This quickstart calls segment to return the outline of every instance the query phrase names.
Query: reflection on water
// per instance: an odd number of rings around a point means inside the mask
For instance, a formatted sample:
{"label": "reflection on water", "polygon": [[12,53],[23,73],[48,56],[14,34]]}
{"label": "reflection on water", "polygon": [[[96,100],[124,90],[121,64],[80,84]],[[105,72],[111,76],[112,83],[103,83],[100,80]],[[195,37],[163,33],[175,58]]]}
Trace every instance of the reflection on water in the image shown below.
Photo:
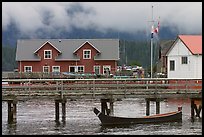
{"label": "reflection on water", "polygon": [[[190,114],[190,101],[171,101],[165,100],[160,103],[160,113],[164,113],[177,110],[177,105],[182,105],[183,114],[182,115],[182,122],[174,122],[155,124],[139,124],[127,126],[111,127],[102,127],[100,121],[93,112],[94,106],[100,110],[101,105],[99,100],[84,100],[84,99],[73,101],[67,101],[66,108],[66,121],[55,122],[55,107],[54,100],[42,99],[32,99],[34,100],[23,101],[19,101],[17,105],[17,123],[9,124],[7,122],[7,103],[2,101],[2,134],[5,135],[70,135],[161,135],[202,135],[202,119],[196,119],[193,121],[191,121]],[[129,117],[136,117],[145,116],[146,112],[146,105],[144,99],[123,99],[122,101],[118,101],[114,102],[114,115],[118,116]],[[156,102],[150,102],[150,114],[156,114]],[[61,119],[61,105],[60,107],[60,121]],[[202,111],[201,116],[202,118]]]}

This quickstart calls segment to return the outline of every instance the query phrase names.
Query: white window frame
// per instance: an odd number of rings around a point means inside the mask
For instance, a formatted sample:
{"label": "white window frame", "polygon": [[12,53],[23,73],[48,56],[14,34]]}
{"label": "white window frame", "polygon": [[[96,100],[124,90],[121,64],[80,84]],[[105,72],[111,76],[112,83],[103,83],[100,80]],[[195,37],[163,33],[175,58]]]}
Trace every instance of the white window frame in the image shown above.
{"label": "white window frame", "polygon": [[[32,72],[32,66],[24,66],[24,72]],[[26,71],[28,70],[25,68],[30,68],[30,71]]]}
{"label": "white window frame", "polygon": [[[52,72],[60,72],[60,67],[61,66],[52,66]],[[58,67],[58,69],[59,71],[54,71],[54,67]]]}
{"label": "white window frame", "polygon": [[97,68],[98,66],[99,72],[98,74],[101,74],[100,70],[101,72],[100,68],[102,67],[99,65],[95,65],[93,68],[95,74],[96,67]]}
{"label": "white window frame", "polygon": [[83,68],[83,71],[80,71],[82,74],[84,71],[84,66],[76,66],[77,70],[77,72],[79,72],[79,67]]}
{"label": "white window frame", "polygon": [[[44,59],[52,59],[52,50],[44,50]],[[50,51],[50,58],[47,58],[45,57],[45,53],[46,51]]]}
{"label": "white window frame", "polygon": [[[83,59],[91,59],[91,50],[87,49],[84,49],[83,52]],[[86,56],[85,52],[88,51],[89,51],[89,57],[87,58],[88,57],[84,57]],[[87,55],[88,55],[88,54],[87,53]]]}
{"label": "white window frame", "polygon": [[45,71],[44,72],[45,68],[46,67],[48,68],[48,72],[46,72],[46,73],[49,73],[50,71],[50,66],[46,66],[43,66],[43,71],[45,74]]}
{"label": "white window frame", "polygon": [[105,76],[104,70],[105,68],[109,68],[109,69],[111,73],[111,66],[109,65],[104,65],[103,68],[103,73]]}

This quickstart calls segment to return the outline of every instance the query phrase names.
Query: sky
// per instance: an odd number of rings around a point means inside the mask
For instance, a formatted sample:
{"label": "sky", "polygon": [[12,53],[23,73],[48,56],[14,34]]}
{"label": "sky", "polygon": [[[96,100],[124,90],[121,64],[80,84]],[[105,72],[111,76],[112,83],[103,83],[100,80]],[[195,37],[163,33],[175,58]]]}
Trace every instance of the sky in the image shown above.
{"label": "sky", "polygon": [[[53,32],[57,29],[62,29],[67,31],[71,31],[73,27],[83,29],[93,29],[101,32],[105,32],[110,29],[120,32],[124,32],[133,33],[144,31],[151,31],[151,25],[157,26],[158,20],[160,23],[160,28],[165,27],[169,27],[176,26],[180,33],[185,34],[197,33],[202,34],[202,2],[2,2],[2,29],[7,30],[10,23],[13,22],[17,25],[18,29],[24,34],[30,34],[35,32],[40,29],[46,30],[48,32]],[[151,22],[153,17],[154,23]]]}

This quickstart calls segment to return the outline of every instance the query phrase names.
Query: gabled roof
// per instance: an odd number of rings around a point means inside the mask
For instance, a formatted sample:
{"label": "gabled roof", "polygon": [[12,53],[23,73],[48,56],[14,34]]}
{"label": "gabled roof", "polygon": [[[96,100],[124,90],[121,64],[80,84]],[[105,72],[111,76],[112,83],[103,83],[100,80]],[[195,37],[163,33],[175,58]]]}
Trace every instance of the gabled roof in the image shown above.
{"label": "gabled roof", "polygon": [[41,49],[44,45],[48,43],[49,44],[54,48],[60,53],[62,52],[58,49],[52,44],[48,41],[47,41],[43,44],[42,45],[42,46],[35,50],[34,53],[35,53]]}
{"label": "gabled roof", "polygon": [[180,39],[186,46],[192,54],[202,54],[202,35],[179,35],[178,38],[180,38]]}
{"label": "gabled roof", "polygon": [[170,54],[169,53],[174,46],[178,40],[181,40],[183,43],[192,54],[195,55],[199,54],[202,55],[202,35],[178,35],[176,39],[166,53],[166,54]]}
{"label": "gabled roof", "polygon": [[82,45],[81,43],[81,47],[80,45],[76,50],[75,49],[73,53],[75,53],[77,51],[87,43],[93,47],[93,48],[100,53],[100,51],[94,46],[93,46],[94,45],[89,42],[90,41],[85,41]]}
{"label": "gabled roof", "polygon": [[35,52],[41,48],[47,42],[49,42],[54,48],[58,50],[61,54],[58,55],[55,60],[61,61],[66,60],[79,60],[79,57],[73,52],[81,46],[83,46],[87,41],[90,45],[94,46],[95,49],[101,53],[95,56],[95,60],[119,60],[119,39],[59,39],[24,39],[22,40],[18,40],[17,43],[16,57],[16,61],[20,61],[31,60],[36,61],[40,60],[40,57],[36,54],[34,54]]}

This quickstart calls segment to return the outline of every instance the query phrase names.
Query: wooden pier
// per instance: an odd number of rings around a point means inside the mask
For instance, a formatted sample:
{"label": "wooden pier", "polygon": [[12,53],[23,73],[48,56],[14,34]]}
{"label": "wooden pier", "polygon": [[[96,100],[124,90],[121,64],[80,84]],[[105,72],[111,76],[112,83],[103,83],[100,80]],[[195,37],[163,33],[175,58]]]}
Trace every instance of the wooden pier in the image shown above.
{"label": "wooden pier", "polygon": [[[66,120],[66,105],[67,99],[87,98],[96,99],[100,99],[101,103],[101,112],[108,115],[113,115],[113,108],[114,100],[125,98],[145,98],[146,102],[146,115],[149,115],[150,109],[150,101],[156,101],[156,113],[159,114],[160,112],[160,101],[166,98],[191,98],[191,117],[194,118],[196,112],[196,117],[200,117],[200,113],[203,105],[196,105],[195,102],[199,100],[202,102],[202,79],[176,79],[158,78],[154,78],[150,79],[146,78],[137,79],[133,78],[134,79],[2,79],[2,82],[7,83],[7,84],[2,85],[2,101],[8,101],[8,121],[12,122],[16,121],[16,110],[17,100],[21,100],[33,98],[37,97],[38,98],[51,98],[55,100],[55,121],[59,121],[59,114],[60,102],[62,105],[62,121],[65,122]],[[109,107],[108,107],[107,103],[109,103]]]}

